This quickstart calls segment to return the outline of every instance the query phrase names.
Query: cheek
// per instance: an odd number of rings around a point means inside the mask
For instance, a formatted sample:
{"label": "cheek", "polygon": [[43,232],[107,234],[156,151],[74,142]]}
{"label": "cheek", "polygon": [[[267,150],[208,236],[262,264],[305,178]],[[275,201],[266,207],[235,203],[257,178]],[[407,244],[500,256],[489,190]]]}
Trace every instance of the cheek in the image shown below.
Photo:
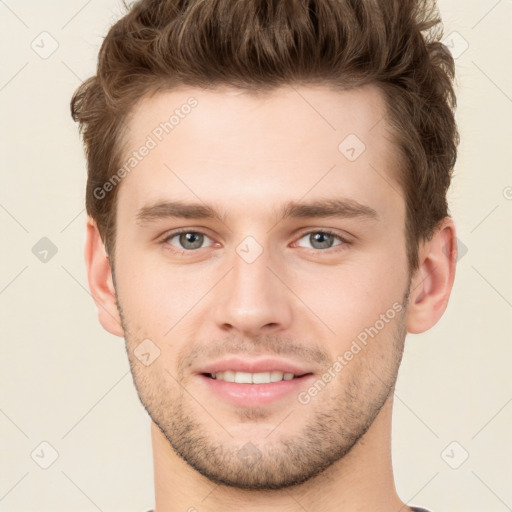
{"label": "cheek", "polygon": [[143,332],[146,336],[161,339],[189,312],[193,309],[203,295],[211,288],[212,272],[207,272],[195,267],[193,271],[185,266],[181,267],[169,264],[162,255],[158,258],[149,257],[143,254],[138,255],[133,253],[128,258],[119,258],[116,270],[116,278],[118,286],[119,299],[127,323],[133,328]]}
{"label": "cheek", "polygon": [[309,265],[296,270],[289,286],[312,312],[311,319],[318,318],[332,330],[337,343],[348,343],[367,327],[373,326],[381,317],[391,310],[387,318],[395,318],[395,313],[402,301],[407,281],[405,257],[402,263],[400,255],[393,256],[383,250],[381,253],[375,252],[370,256],[355,258],[336,266]]}

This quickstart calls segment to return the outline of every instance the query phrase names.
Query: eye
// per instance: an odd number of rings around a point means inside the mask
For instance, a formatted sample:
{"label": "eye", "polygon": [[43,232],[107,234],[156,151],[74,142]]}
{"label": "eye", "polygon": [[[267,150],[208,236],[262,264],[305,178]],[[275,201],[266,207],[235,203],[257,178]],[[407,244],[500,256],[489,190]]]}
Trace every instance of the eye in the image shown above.
{"label": "eye", "polygon": [[[176,247],[178,250],[191,251],[202,248],[204,243],[205,239],[211,240],[207,235],[199,231],[184,230],[175,231],[169,234],[163,241],[163,243],[167,243]],[[177,239],[176,244],[172,242],[175,239]]]}
{"label": "eye", "polygon": [[[335,247],[349,243],[343,238],[339,235],[335,233],[328,230],[317,230],[315,231],[311,231],[303,234],[300,240],[305,239],[310,245],[309,247],[313,249],[325,250]],[[333,245],[334,239],[337,239],[341,242]]]}
{"label": "eye", "polygon": [[[178,253],[194,252],[207,246],[204,245],[207,240],[213,242],[211,238],[201,231],[184,228],[167,234],[167,236],[161,241],[168,249]],[[298,242],[294,243],[300,246],[299,242],[304,239],[309,244],[308,248],[316,250],[325,251],[329,249],[340,250],[344,249],[350,243],[338,234],[329,230],[322,230],[316,230],[303,233]],[[337,244],[336,239],[339,241]]]}

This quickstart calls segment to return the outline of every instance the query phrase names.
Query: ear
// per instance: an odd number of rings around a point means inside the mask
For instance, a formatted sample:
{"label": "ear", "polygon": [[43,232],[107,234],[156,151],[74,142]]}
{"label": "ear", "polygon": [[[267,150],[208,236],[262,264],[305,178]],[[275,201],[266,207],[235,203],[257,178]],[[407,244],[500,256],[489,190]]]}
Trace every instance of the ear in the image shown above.
{"label": "ear", "polygon": [[447,217],[438,226],[431,240],[420,245],[419,254],[419,267],[411,281],[411,287],[407,320],[407,332],[412,333],[422,333],[434,326],[442,316],[446,309],[454,281],[457,257],[457,247],[455,226],[451,218]]}
{"label": "ear", "polygon": [[122,337],[124,336],[124,332],[122,328],[120,316],[117,307],[117,300],[112,278],[111,267],[95,221],[89,217],[87,221],[87,227],[85,247],[84,253],[90,291],[98,309],[98,317],[103,328],[112,334]]}

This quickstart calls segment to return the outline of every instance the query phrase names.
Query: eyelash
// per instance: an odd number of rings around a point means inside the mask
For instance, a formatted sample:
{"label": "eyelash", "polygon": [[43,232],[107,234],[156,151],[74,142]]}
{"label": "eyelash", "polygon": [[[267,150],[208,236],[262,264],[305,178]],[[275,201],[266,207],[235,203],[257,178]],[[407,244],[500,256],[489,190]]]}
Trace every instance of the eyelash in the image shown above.
{"label": "eyelash", "polygon": [[[324,249],[304,248],[319,253],[323,252],[328,253],[337,252],[346,249],[346,246],[350,245],[350,242],[336,232],[329,229],[316,229],[314,230],[305,231],[300,234],[297,240],[304,238],[307,234],[316,234],[318,233],[330,235],[338,239],[342,242],[335,246]],[[205,232],[200,230],[187,228],[180,228],[165,235],[165,237],[161,242],[164,246],[165,249],[180,255],[185,254],[192,254],[199,251],[200,249],[204,249],[203,247],[195,250],[190,250],[180,249],[168,243],[169,240],[182,233],[189,233],[200,234],[210,238]]]}

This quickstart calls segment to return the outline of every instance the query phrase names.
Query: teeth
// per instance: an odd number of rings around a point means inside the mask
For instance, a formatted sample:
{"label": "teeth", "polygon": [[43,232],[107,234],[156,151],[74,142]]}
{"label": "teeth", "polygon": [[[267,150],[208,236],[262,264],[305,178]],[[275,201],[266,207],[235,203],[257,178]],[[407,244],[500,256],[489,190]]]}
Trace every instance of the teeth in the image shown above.
{"label": "teeth", "polygon": [[229,382],[244,383],[261,384],[293,379],[296,376],[292,373],[285,373],[278,371],[255,373],[227,371],[223,372],[220,372],[216,374],[212,374],[213,379],[222,380]]}

